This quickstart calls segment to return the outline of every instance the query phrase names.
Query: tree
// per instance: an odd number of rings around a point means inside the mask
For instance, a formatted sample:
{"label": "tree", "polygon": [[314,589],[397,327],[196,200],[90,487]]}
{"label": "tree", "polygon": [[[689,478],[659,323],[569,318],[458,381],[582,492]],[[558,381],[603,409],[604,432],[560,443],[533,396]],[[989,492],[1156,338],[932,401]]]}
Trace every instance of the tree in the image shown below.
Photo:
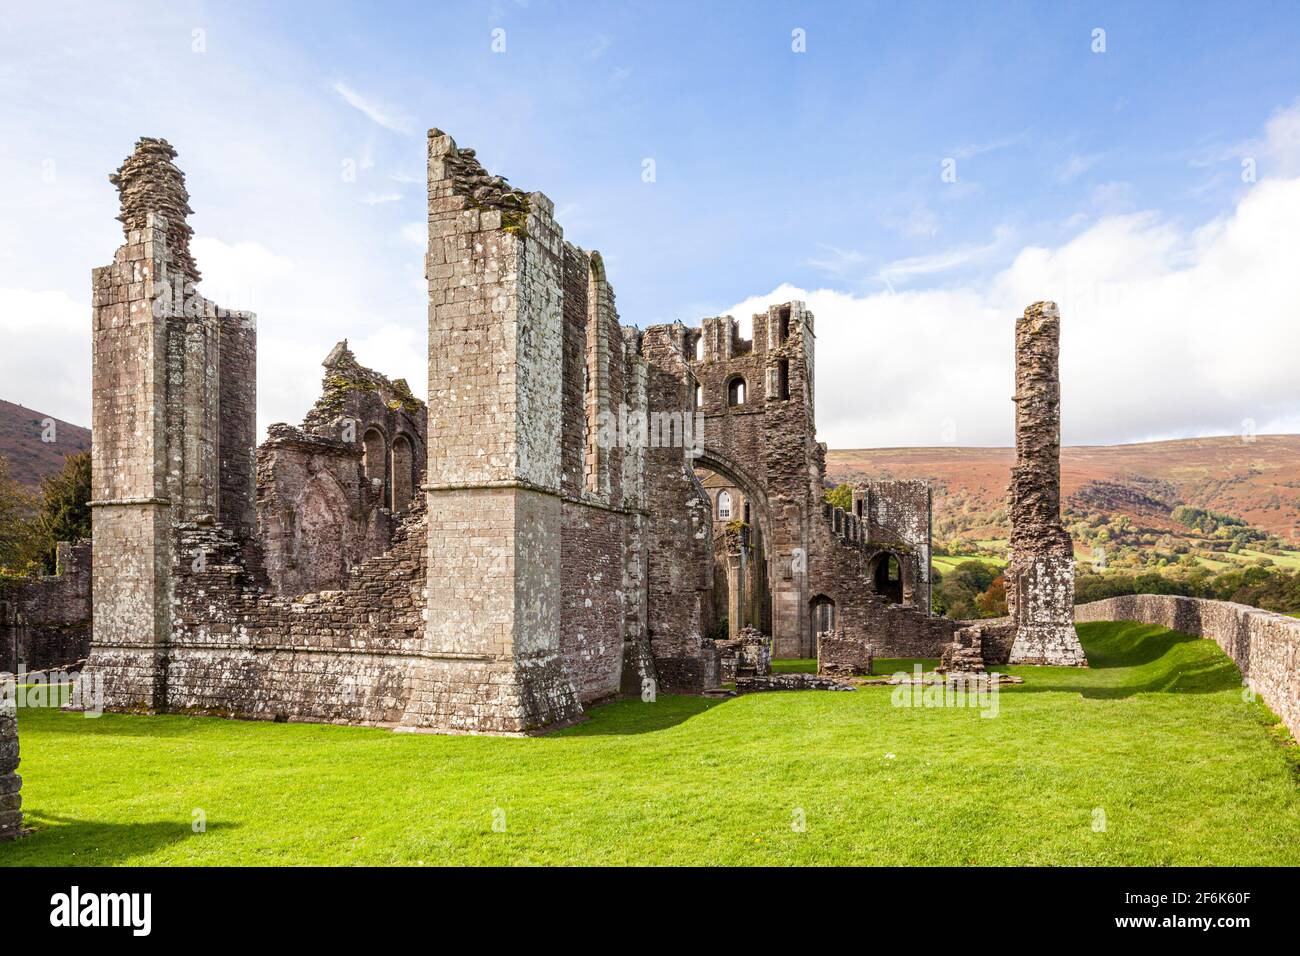
{"label": "tree", "polygon": [[43,479],[41,497],[35,523],[35,531],[39,544],[41,560],[47,573],[53,574],[56,570],[56,544],[61,541],[74,541],[91,536],[91,511],[89,504],[91,493],[91,461],[89,453],[83,452],[67,456],[63,470],[54,476]]}
{"label": "tree", "polygon": [[34,500],[17,482],[10,478],[8,462],[0,456],[0,577],[22,577],[34,573],[38,568],[36,537],[33,524]]}
{"label": "tree", "polygon": [[987,590],[978,595],[975,600],[975,604],[983,617],[994,618],[1005,616],[1009,613],[1006,598],[1005,575],[999,574],[990,584]]}
{"label": "tree", "polygon": [[847,513],[852,510],[852,496],[853,486],[844,482],[833,489],[829,489],[824,492],[824,499],[834,507],[838,507]]}

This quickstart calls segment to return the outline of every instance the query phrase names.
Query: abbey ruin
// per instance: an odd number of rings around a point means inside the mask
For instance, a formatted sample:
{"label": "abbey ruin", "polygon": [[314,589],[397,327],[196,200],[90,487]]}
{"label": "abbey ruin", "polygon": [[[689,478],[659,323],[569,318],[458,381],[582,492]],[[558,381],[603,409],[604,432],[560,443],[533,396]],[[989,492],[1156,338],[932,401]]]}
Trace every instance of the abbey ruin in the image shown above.
{"label": "abbey ruin", "polygon": [[[428,401],[361,362],[344,340],[324,358],[323,393],[298,426],[275,424],[256,447],[257,318],[223,308],[196,293],[200,270],[190,253],[189,196],[169,143],[143,138],[115,175],[126,242],[93,277],[93,558],[69,566],[87,570],[94,626],[84,676],[104,683],[106,709],[377,725],[412,731],[527,734],[577,721],[590,704],[622,694],[710,692],[739,673],[764,674],[771,658],[818,657],[824,676],[867,672],[873,656],[1086,664],[1063,634],[1071,613],[1073,564],[1059,519],[1059,397],[1055,306],[1036,303],[1017,326],[1017,469],[1012,491],[1014,594],[1011,619],[971,629],[931,613],[931,488],[923,481],[869,481],[855,485],[847,511],[826,503],[826,452],[815,431],[815,319],[800,301],[779,303],[754,316],[749,337],[731,315],[641,329],[622,324],[601,255],[567,241],[547,196],[517,190],[438,129],[428,134]],[[17,614],[8,639],[33,651],[32,621]]]}

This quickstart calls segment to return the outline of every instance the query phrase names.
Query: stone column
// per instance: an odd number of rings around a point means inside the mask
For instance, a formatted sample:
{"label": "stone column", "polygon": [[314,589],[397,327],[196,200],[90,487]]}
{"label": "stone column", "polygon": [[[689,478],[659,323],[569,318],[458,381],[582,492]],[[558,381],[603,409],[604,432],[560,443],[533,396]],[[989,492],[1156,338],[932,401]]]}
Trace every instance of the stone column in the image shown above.
{"label": "stone column", "polygon": [[1087,662],[1073,624],[1074,564],[1072,543],[1060,520],[1060,418],[1059,349],[1060,317],[1056,304],[1042,301],[1028,307],[1016,326],[1016,463],[1012,471],[1008,508],[1011,522],[1011,559],[1006,572],[1008,608],[1015,632],[1009,663],[1086,666]]}
{"label": "stone column", "polygon": [[408,728],[452,732],[523,734],[577,719],[582,713],[560,652],[562,238],[548,199],[540,193],[523,194],[485,171],[470,150],[459,150],[450,136],[432,129],[428,137],[430,230],[426,270],[430,293],[428,336],[429,373],[427,493],[429,549],[425,664],[403,724]]}
{"label": "stone column", "polygon": [[728,639],[737,639],[746,624],[746,581],[744,549],[738,540],[732,540],[729,536],[727,554],[728,620]]}
{"label": "stone column", "polygon": [[20,836],[22,819],[21,804],[21,778],[16,772],[19,765],[19,743],[14,709],[0,700],[0,843]]}
{"label": "stone column", "polygon": [[218,308],[197,294],[198,271],[189,250],[188,193],[172,147],[163,139],[142,138],[110,181],[119,189],[125,244],[118,248],[112,264],[93,271],[92,430],[93,633],[85,675],[102,674],[106,709],[159,711],[166,708],[167,646],[170,638],[173,577],[179,560],[193,560],[197,555],[177,555],[173,528],[176,521],[219,512],[222,415],[227,414],[231,446],[226,457],[232,469],[225,504],[247,532],[250,528],[254,383],[251,350],[256,346],[250,315],[226,317],[225,327],[231,334],[226,354],[235,359],[241,388],[220,396],[223,320]]}

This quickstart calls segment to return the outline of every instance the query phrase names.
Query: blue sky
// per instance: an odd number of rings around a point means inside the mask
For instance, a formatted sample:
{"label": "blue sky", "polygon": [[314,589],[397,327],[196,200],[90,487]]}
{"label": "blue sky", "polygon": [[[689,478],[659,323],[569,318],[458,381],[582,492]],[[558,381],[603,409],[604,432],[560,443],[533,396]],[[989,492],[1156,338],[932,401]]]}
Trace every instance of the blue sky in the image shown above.
{"label": "blue sky", "polygon": [[[1284,355],[1297,355],[1300,299],[1281,253],[1295,257],[1300,197],[1300,9],[1294,4],[583,4],[499,3],[307,4],[26,5],[0,19],[0,174],[13,189],[0,198],[0,396],[78,421],[88,421],[89,269],[108,261],[121,238],[108,176],[142,134],[168,137],[188,175],[204,293],[226,305],[259,313],[261,421],[299,420],[318,387],[320,358],[346,335],[363,361],[423,385],[423,130],[437,125],[518,186],[548,193],[568,239],[604,253],[624,323],[645,324],[753,309],[776,298],[805,297],[818,315],[819,425],[832,446],[1008,442],[1011,319],[1033,299],[1061,300],[1065,323],[1066,441],[1113,442],[1188,435],[1300,430],[1300,397]],[[1145,374],[1154,349],[1182,374]],[[793,30],[804,30],[806,52],[793,51]],[[642,181],[644,160],[655,161],[655,182]],[[494,30],[504,30],[504,52],[493,52]]]}

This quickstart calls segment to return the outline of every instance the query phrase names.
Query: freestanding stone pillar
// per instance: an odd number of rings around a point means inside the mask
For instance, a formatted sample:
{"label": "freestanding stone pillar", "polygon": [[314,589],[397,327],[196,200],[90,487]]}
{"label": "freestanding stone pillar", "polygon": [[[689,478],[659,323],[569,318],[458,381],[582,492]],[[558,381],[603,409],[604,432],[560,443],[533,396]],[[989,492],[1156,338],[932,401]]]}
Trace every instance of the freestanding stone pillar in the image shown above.
{"label": "freestanding stone pillar", "polygon": [[429,373],[427,495],[429,548],[425,666],[404,726],[435,731],[516,734],[532,732],[580,718],[582,710],[565,668],[560,644],[562,237],[545,195],[522,193],[484,170],[470,149],[459,150],[450,135],[429,131],[429,249],[426,266],[430,298],[428,332]]}
{"label": "freestanding stone pillar", "polygon": [[1060,317],[1055,302],[1038,302],[1028,307],[1016,325],[1016,459],[1009,492],[1009,510],[1011,525],[1011,560],[1006,572],[1008,608],[1015,632],[1009,663],[1084,666],[1088,665],[1073,624],[1074,572],[1073,547],[1060,519],[1060,416],[1059,353]]}
{"label": "freestanding stone pillar", "polygon": [[231,519],[233,527],[246,533],[252,531],[256,330],[252,314],[222,310],[196,293],[200,275],[189,250],[188,195],[181,170],[173,162],[177,152],[164,140],[145,137],[110,180],[119,190],[125,240],[110,265],[93,270],[93,371],[92,460],[93,618],[92,649],[82,678],[98,675],[104,680],[106,710],[165,711],[173,577],[178,562],[199,556],[176,554],[174,523],[204,515]]}
{"label": "freestanding stone pillar", "polygon": [[16,772],[19,765],[19,744],[14,710],[0,701],[0,843],[20,836],[22,819],[21,806],[21,778]]}

